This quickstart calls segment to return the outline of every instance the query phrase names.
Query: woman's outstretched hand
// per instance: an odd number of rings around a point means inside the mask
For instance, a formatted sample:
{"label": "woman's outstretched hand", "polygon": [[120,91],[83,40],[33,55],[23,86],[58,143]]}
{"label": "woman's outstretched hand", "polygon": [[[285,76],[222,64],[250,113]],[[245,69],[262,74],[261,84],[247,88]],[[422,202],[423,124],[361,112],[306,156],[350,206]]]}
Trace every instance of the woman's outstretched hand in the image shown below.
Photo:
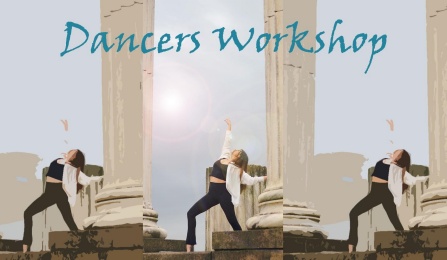
{"label": "woman's outstretched hand", "polygon": [[429,176],[417,176],[416,179],[417,177],[417,181],[419,181],[426,182],[429,178]]}
{"label": "woman's outstretched hand", "polygon": [[389,125],[390,129],[390,131],[394,131],[394,123],[392,119],[388,119],[386,120]]}
{"label": "woman's outstretched hand", "polygon": [[266,181],[267,180],[267,176],[264,176],[264,181]]}
{"label": "woman's outstretched hand", "polygon": [[230,130],[231,132],[231,128],[232,124],[231,126],[231,120],[228,118],[224,120],[226,122],[227,126],[227,130]]}
{"label": "woman's outstretched hand", "polygon": [[67,131],[68,131],[68,120],[64,119],[60,120],[64,126],[64,130]]}
{"label": "woman's outstretched hand", "polygon": [[92,176],[91,179],[92,181],[96,181],[97,182],[103,180],[103,176]]}

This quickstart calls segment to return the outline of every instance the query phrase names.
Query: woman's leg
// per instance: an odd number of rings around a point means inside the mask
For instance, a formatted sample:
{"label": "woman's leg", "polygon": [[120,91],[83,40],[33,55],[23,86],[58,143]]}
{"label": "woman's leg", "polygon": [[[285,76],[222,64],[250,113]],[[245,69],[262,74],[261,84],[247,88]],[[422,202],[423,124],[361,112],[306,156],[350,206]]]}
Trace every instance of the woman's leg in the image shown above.
{"label": "woman's leg", "polygon": [[224,194],[219,198],[219,202],[221,207],[225,214],[227,219],[232,227],[235,231],[239,230],[243,230],[242,229],[238,222],[235,212],[233,203],[231,201],[231,195],[226,190],[226,194]]}
{"label": "woman's leg", "polygon": [[33,202],[24,212],[24,225],[23,244],[28,246],[28,248],[31,246],[32,242],[32,224],[33,226],[32,218],[34,215],[44,210],[57,202],[55,201],[56,197],[51,195],[46,191],[42,195]]}
{"label": "woman's leg", "polygon": [[348,244],[355,246],[357,245],[358,241],[358,216],[378,205],[381,204],[380,196],[377,196],[377,195],[374,188],[372,188],[371,192],[364,198],[356,204],[349,214],[350,222],[350,229],[348,241]]}
{"label": "woman's leg", "polygon": [[196,224],[196,216],[206,211],[212,207],[218,204],[218,200],[213,195],[211,190],[209,193],[208,193],[191,207],[187,213],[188,222],[188,226],[186,242],[187,245],[195,245],[196,243],[196,236],[195,232]]}
{"label": "woman's leg", "polygon": [[395,229],[396,230],[404,230],[404,229],[399,219],[397,212],[396,204],[395,204],[393,199],[394,199],[391,193],[391,191],[387,199],[383,201],[383,203],[382,204],[389,218]]}
{"label": "woman's leg", "polygon": [[68,201],[68,198],[62,198],[57,202],[57,206],[60,211],[65,222],[71,231],[73,231],[78,230],[77,226],[75,222],[72,214],[70,205]]}

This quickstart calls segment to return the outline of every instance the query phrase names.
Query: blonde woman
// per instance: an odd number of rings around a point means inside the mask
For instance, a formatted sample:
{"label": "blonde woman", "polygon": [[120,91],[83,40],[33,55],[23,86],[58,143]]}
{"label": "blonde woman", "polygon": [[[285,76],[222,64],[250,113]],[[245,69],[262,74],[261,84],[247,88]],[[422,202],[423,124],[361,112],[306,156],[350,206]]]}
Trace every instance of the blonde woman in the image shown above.
{"label": "blonde woman", "polygon": [[192,252],[196,243],[196,236],[195,232],[196,224],[196,216],[219,204],[224,212],[233,230],[242,230],[236,218],[234,207],[239,204],[241,185],[252,185],[266,180],[267,176],[259,177],[252,177],[246,173],[248,164],[248,157],[245,151],[241,149],[231,151],[231,121],[226,118],[227,129],[222,152],[218,160],[214,163],[210,178],[209,192],[191,207],[187,214],[188,222],[188,228],[186,242],[186,248],[187,252]]}
{"label": "blonde woman", "polygon": [[46,176],[46,185],[44,193],[38,198],[24,211],[24,217],[23,252],[27,252],[32,243],[32,217],[36,214],[55,204],[56,204],[62,215],[65,222],[70,230],[78,230],[75,222],[73,218],[70,206],[74,206],[76,201],[76,196],[83,187],[83,185],[87,185],[92,181],[98,181],[102,179],[102,176],[94,177],[88,177],[83,173],[85,164],[85,155],[79,150],[75,149],[69,151],[64,158],[55,159],[50,165],[49,170]]}

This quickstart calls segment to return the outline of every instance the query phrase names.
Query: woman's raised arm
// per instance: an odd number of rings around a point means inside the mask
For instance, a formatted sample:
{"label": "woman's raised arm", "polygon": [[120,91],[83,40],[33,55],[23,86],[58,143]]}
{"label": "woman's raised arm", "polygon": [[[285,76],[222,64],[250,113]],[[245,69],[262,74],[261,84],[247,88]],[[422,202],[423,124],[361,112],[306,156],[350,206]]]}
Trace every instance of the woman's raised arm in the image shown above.
{"label": "woman's raised arm", "polygon": [[227,124],[227,128],[225,136],[225,138],[221,154],[219,158],[222,159],[222,158],[229,159],[231,155],[231,141],[232,137],[231,130],[231,123],[230,119],[225,119],[225,121]]}

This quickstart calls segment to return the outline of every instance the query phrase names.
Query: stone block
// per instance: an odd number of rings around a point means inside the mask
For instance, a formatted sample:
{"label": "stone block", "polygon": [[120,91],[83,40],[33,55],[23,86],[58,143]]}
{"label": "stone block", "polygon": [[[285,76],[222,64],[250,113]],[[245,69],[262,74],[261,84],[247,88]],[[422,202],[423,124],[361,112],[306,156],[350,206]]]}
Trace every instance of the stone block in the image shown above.
{"label": "stone block", "polygon": [[40,251],[42,252],[31,252],[27,253],[11,252],[0,252],[0,260],[52,260],[50,252]]}
{"label": "stone block", "polygon": [[20,252],[23,250],[22,247],[22,241],[20,240],[14,240],[0,239],[0,251],[13,251]]}
{"label": "stone block", "polygon": [[212,238],[213,248],[215,250],[239,250],[244,249],[248,250],[257,249],[283,249],[283,232],[281,228],[276,229],[264,229],[244,231],[213,232]]}
{"label": "stone block", "polygon": [[151,252],[160,252],[164,251],[175,252],[185,252],[186,250],[186,242],[183,240],[174,240],[160,239],[144,237],[144,252],[150,253]]}
{"label": "stone block", "polygon": [[284,253],[284,260],[377,260],[376,252],[357,252],[350,254],[347,252],[342,253],[340,252],[322,252],[320,253]]}
{"label": "stone block", "polygon": [[283,252],[281,248],[277,250],[228,250],[216,251],[212,252],[212,260],[226,260],[230,259],[245,260],[254,260],[263,259],[268,260],[266,259],[273,260],[283,260]]}
{"label": "stone block", "polygon": [[213,259],[212,257],[212,253],[210,252],[194,252],[190,253],[182,252],[163,252],[159,253],[145,253],[143,259],[146,260],[209,260]]}
{"label": "stone block", "polygon": [[383,251],[393,250],[402,252],[407,253],[411,253],[428,251],[433,250],[447,250],[447,228],[437,228],[435,229],[424,229],[397,231],[389,231],[377,232],[375,233],[374,246],[378,252]]}
{"label": "stone block", "polygon": [[49,244],[52,252],[58,250],[71,250],[75,249],[79,252],[93,252],[99,249],[127,249],[131,250],[138,249],[143,249],[143,245],[142,224],[138,224],[134,225],[127,225],[105,228],[96,228],[87,230],[71,231],[58,231],[49,233]]}
{"label": "stone block", "polygon": [[120,249],[122,250],[112,250],[100,249],[95,252],[82,252],[75,250],[59,250],[51,253],[51,260],[133,260],[142,259],[143,253],[143,249],[126,250]]}
{"label": "stone block", "polygon": [[317,252],[329,251],[334,252],[343,252],[348,250],[348,246],[347,241],[341,240],[334,240],[315,237],[307,237],[294,235],[288,232],[284,232],[284,253],[294,253]]}
{"label": "stone block", "polygon": [[377,260],[443,260],[447,259],[447,251],[445,250],[441,250],[439,251],[432,251],[413,253],[391,252],[378,252],[377,255]]}

